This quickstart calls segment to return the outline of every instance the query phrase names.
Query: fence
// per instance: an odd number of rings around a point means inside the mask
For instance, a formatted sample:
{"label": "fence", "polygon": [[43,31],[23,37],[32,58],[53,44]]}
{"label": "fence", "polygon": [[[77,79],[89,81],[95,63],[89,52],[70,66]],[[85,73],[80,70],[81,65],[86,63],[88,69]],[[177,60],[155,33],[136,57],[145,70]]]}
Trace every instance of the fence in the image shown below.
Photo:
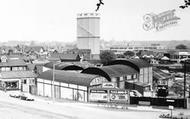
{"label": "fence", "polygon": [[183,98],[178,99],[174,98],[160,98],[144,97],[130,97],[130,104],[135,104],[144,105],[159,106],[167,106],[171,105],[178,108],[187,108],[187,99],[181,99]]}

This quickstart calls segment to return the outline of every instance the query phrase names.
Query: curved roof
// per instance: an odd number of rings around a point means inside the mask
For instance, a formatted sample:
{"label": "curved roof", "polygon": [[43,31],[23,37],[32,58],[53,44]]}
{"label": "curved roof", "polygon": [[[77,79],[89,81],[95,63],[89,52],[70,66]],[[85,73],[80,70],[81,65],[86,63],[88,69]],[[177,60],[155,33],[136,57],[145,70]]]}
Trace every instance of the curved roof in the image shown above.
{"label": "curved roof", "polygon": [[139,72],[133,68],[129,66],[123,65],[111,65],[109,66],[104,66],[99,68],[97,67],[90,67],[82,71],[82,73],[93,74],[99,75],[105,77],[107,79],[109,80],[107,81],[111,81],[111,77],[119,77],[121,76],[135,74]]}
{"label": "curved roof", "polygon": [[[100,76],[95,75],[85,74],[73,72],[64,71],[60,70],[56,70],[54,71],[55,81],[66,83],[79,85],[86,86],[90,86],[91,81],[95,78]],[[46,71],[41,73],[38,77],[39,78],[40,78],[52,81],[53,79],[53,70],[48,70]]]}
{"label": "curved roof", "polygon": [[[58,70],[82,70],[85,69],[81,66],[75,64],[69,63],[65,63],[59,62],[61,63],[58,63],[55,65],[55,69]],[[53,64],[54,64],[56,63],[50,62],[44,65],[44,66],[48,68],[53,69]]]}
{"label": "curved roof", "polygon": [[141,59],[119,59],[117,60],[112,61],[108,64],[111,65],[121,64],[125,65],[130,66],[134,68],[139,71],[140,71],[140,68],[151,67],[151,65],[147,62]]}

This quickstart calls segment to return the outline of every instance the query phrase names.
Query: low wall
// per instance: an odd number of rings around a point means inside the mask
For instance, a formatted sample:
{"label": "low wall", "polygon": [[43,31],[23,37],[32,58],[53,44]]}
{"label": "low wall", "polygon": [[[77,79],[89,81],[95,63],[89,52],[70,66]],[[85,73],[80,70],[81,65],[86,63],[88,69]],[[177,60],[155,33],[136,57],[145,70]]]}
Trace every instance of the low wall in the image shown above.
{"label": "low wall", "polygon": [[171,105],[178,108],[188,108],[188,104],[190,104],[186,102],[188,102],[187,100],[189,99],[185,99],[179,98],[181,99],[171,98],[160,98],[144,97],[130,97],[130,104],[146,105],[157,106],[167,106]]}

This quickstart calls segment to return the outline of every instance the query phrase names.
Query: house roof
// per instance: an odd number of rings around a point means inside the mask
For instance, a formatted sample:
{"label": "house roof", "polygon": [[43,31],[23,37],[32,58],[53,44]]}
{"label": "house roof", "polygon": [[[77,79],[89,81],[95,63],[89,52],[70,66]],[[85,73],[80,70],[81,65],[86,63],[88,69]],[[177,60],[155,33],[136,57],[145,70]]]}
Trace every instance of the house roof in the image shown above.
{"label": "house roof", "polygon": [[5,66],[27,66],[27,65],[24,61],[24,60],[19,59],[15,59],[13,60],[9,60],[6,62],[2,62],[0,63],[0,67]]}
{"label": "house roof", "polygon": [[62,54],[60,57],[61,60],[75,60],[79,61],[80,60],[80,56],[77,54]]}
{"label": "house roof", "polygon": [[[66,83],[79,85],[86,86],[90,86],[91,81],[95,78],[100,76],[95,75],[85,74],[75,72],[71,72],[59,70],[54,70],[55,81]],[[52,81],[53,79],[53,70],[48,70],[46,71],[41,73],[38,78],[44,79]]]}
{"label": "house roof", "polygon": [[31,71],[8,71],[6,72],[1,72],[0,74],[0,78],[3,79],[20,78],[34,78],[38,76],[33,72]]}
{"label": "house roof", "polygon": [[151,65],[147,62],[141,59],[121,59],[123,58],[115,60],[114,60],[109,63],[109,65],[123,64],[124,65],[130,66],[134,68],[139,71],[140,71],[140,68],[151,67]]}
{"label": "house roof", "polygon": [[133,68],[129,66],[123,65],[108,65],[110,66],[96,67],[90,67],[83,70],[82,73],[91,74],[99,75],[104,77],[110,81],[111,81],[112,76],[113,77],[117,77],[121,76],[135,74],[139,72]]}
{"label": "house roof", "polygon": [[41,48],[42,49],[44,48],[41,46],[32,46],[28,47],[25,47],[24,51],[26,52],[33,51],[40,52]]}
{"label": "house roof", "polygon": [[160,59],[162,60],[171,60],[166,56],[165,56]]}
{"label": "house roof", "polygon": [[173,76],[169,74],[164,72],[159,69],[154,67],[153,70],[153,78],[159,80],[163,80],[168,79],[172,77]]}
{"label": "house roof", "polygon": [[102,70],[107,73],[110,77],[114,77],[126,75],[129,75],[138,73],[138,71],[131,67],[123,65],[109,65],[111,66],[106,66],[99,68]]}
{"label": "house roof", "polygon": [[51,59],[54,58],[59,59],[65,61],[66,60],[67,61],[71,60],[72,61],[79,61],[80,59],[80,58],[79,54],[65,53],[51,53],[49,58]]}

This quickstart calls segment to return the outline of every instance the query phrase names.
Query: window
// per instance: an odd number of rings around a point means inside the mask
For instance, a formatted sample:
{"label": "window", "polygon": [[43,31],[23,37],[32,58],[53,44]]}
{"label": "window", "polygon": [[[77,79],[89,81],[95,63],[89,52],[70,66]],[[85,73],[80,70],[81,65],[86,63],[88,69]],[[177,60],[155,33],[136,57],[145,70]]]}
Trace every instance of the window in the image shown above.
{"label": "window", "polygon": [[136,79],[137,77],[137,75],[135,73],[133,76],[133,79]]}
{"label": "window", "polygon": [[11,82],[5,82],[6,86],[6,89],[18,89],[18,81],[15,81]]}
{"label": "window", "polygon": [[1,71],[10,71],[10,67],[3,67],[2,66]]}
{"label": "window", "polygon": [[18,67],[19,70],[23,70],[23,67]]}
{"label": "window", "polygon": [[127,79],[132,79],[132,76],[131,75],[127,75]]}
{"label": "window", "polygon": [[27,84],[27,82],[25,78],[23,81],[23,84]]}
{"label": "window", "polygon": [[18,67],[12,67],[12,71],[17,71],[18,69]]}

